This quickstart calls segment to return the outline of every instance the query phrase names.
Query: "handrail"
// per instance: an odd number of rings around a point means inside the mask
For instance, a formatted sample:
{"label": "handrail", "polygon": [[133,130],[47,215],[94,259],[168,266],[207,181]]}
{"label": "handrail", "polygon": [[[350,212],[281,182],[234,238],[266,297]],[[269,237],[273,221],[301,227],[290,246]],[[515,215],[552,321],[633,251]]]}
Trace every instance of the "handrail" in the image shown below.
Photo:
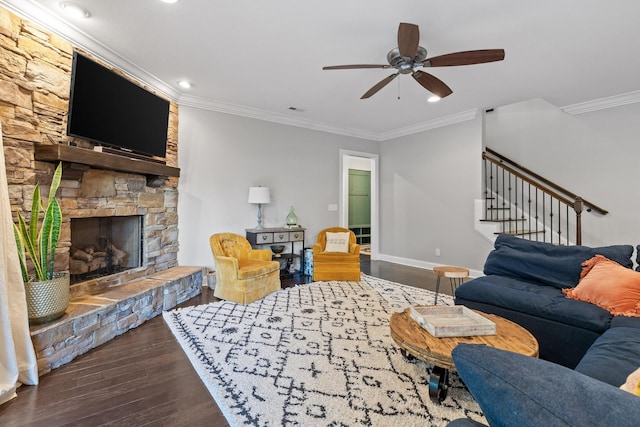
{"label": "handrail", "polygon": [[[513,173],[520,178],[527,180],[528,183],[541,185],[538,183],[541,182],[571,198],[571,201],[567,201],[567,199],[558,195],[554,196],[567,204],[572,205],[576,199],[580,199],[587,209],[591,209],[603,215],[608,214],[608,211],[592,203],[570,191],[556,184],[534,172],[487,147],[485,147],[485,151],[496,157],[501,161],[507,162],[526,174],[525,175],[514,169],[510,168]],[[528,175],[539,181],[539,182],[531,181],[527,179],[526,175]],[[483,158],[495,162],[495,161],[483,153]],[[506,165],[502,164],[503,168]]]}
{"label": "handrail", "polygon": [[[485,200],[485,221],[502,223],[500,233],[506,233],[531,239],[560,244],[582,244],[582,220],[581,215],[585,206],[589,212],[593,210],[604,215],[609,212],[591,203],[584,201],[581,197],[557,185],[489,148],[481,154],[484,162]],[[575,226],[575,238],[571,238],[571,229]],[[570,210],[576,214],[571,219]],[[528,223],[528,229],[523,225]]]}
{"label": "handrail", "polygon": [[515,169],[497,160],[485,155],[483,152],[483,159],[487,160],[497,165],[511,173],[519,178],[524,181],[530,184],[535,185],[548,194],[564,203],[568,205],[573,205],[575,200],[571,200],[563,196],[551,189],[522,174]]}

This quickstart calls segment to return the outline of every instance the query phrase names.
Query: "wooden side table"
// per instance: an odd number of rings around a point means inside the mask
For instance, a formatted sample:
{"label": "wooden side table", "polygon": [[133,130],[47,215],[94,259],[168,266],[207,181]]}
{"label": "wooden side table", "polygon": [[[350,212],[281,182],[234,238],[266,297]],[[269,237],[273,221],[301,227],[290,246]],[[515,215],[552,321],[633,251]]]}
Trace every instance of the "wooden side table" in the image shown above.
{"label": "wooden side table", "polygon": [[529,331],[517,324],[501,317],[473,310],[496,324],[496,335],[490,335],[459,337],[448,337],[436,338],[423,328],[411,317],[409,307],[404,312],[391,314],[390,323],[390,334],[395,343],[400,347],[402,354],[412,356],[433,366],[429,382],[429,395],[433,401],[439,403],[446,398],[449,383],[449,370],[455,369],[455,365],[451,355],[452,350],[460,343],[481,344],[537,358],[539,350],[537,340]]}
{"label": "wooden side table", "polygon": [[469,276],[469,270],[465,268],[461,267],[451,266],[438,266],[433,268],[433,273],[437,276],[436,281],[436,285],[435,298],[434,305],[437,305],[438,295],[439,295],[440,281],[441,277],[449,278],[451,287],[453,293],[457,287],[463,283],[464,279]]}
{"label": "wooden side table", "polygon": [[[253,248],[257,248],[267,246],[280,243],[290,246],[290,252],[286,252],[274,259],[286,262],[286,266],[292,266],[295,259],[300,259],[300,269],[295,273],[281,270],[281,277],[287,277],[296,274],[302,274],[304,271],[304,257],[302,255],[304,247],[305,235],[306,228],[298,227],[291,228],[285,227],[277,227],[273,228],[251,229],[245,229],[247,239]],[[296,245],[299,245],[299,252],[296,251]]]}

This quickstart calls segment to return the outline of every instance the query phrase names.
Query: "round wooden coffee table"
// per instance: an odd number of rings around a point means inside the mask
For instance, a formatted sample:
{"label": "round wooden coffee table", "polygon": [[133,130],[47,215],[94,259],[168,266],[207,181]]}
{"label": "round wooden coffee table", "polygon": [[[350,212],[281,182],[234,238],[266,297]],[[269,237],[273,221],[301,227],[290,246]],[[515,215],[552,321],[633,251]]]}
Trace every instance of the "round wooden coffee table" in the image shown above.
{"label": "round wooden coffee table", "polygon": [[405,356],[412,356],[433,365],[429,383],[429,394],[432,400],[438,403],[445,399],[447,394],[449,370],[455,370],[455,365],[451,356],[452,350],[460,343],[481,344],[538,358],[538,343],[534,336],[524,328],[511,321],[495,315],[474,311],[492,321],[496,323],[496,335],[487,335],[463,337],[450,337],[436,338],[423,328],[411,317],[407,308],[404,312],[393,314],[390,319],[390,329],[392,338]]}

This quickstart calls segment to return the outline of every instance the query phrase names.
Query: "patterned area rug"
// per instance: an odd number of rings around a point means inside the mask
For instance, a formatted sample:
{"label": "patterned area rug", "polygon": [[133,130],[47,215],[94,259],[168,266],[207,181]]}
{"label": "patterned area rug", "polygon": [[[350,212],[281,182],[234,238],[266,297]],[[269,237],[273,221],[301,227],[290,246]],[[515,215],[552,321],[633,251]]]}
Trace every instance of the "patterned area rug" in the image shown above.
{"label": "patterned area rug", "polygon": [[[447,398],[439,405],[432,402],[428,394],[428,382],[431,366],[421,361],[405,359],[389,335],[389,317],[393,312],[400,311],[410,305],[430,305],[435,297],[432,292],[363,275],[361,282],[317,282],[285,289],[246,306],[224,301],[163,312],[164,318],[223,413],[232,426],[414,426],[444,426],[451,420],[467,416],[486,423],[477,404],[454,372],[450,377],[451,385]],[[444,296],[442,304],[453,304],[451,297]]]}

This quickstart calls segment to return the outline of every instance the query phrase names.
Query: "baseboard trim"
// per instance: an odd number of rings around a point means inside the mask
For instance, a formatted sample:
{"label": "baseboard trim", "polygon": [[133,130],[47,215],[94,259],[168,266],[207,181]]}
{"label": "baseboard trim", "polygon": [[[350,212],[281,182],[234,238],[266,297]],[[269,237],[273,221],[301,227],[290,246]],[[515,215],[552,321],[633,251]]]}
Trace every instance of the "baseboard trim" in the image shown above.
{"label": "baseboard trim", "polygon": [[[430,270],[437,266],[446,265],[446,264],[412,259],[394,256],[380,253],[378,258],[380,260],[397,264],[413,267]],[[470,278],[474,278],[484,276],[483,272],[479,270],[469,269]]]}

